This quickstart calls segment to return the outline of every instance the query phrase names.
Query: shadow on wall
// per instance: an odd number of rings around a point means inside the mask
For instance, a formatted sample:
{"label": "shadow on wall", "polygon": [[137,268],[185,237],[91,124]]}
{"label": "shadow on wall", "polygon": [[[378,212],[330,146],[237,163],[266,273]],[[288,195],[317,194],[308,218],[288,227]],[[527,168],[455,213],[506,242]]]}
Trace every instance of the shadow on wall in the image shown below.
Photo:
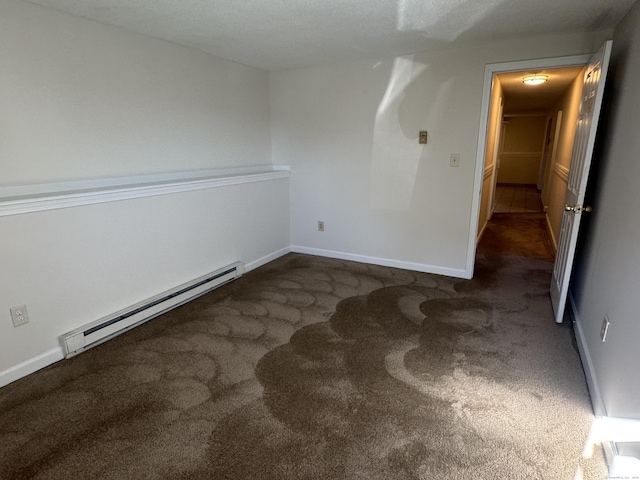
{"label": "shadow on wall", "polygon": [[[409,209],[413,193],[420,160],[426,156],[429,144],[424,145],[418,143],[419,130],[424,129],[423,125],[431,125],[443,114],[454,84],[454,77],[442,79],[432,78],[421,80],[428,75],[433,76],[429,66],[415,61],[415,55],[395,58],[386,91],[377,109],[374,128],[372,154],[370,202],[372,207],[403,212]],[[379,68],[379,63],[373,68]]]}

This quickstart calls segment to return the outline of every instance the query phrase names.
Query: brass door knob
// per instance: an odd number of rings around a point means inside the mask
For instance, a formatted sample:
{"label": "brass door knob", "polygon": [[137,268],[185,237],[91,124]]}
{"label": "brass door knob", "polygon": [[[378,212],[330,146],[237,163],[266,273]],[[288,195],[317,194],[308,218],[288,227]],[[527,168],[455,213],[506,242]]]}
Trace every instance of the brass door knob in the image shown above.
{"label": "brass door knob", "polygon": [[570,205],[566,204],[564,209],[566,210],[564,211],[571,211],[577,213],[589,212],[593,211],[591,206],[575,205]]}

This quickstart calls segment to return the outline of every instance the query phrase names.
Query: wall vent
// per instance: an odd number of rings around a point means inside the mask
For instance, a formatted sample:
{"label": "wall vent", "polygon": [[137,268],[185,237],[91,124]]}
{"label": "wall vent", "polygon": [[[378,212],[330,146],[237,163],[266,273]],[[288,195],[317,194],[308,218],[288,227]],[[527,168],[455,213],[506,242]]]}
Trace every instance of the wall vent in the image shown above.
{"label": "wall vent", "polygon": [[151,319],[241,276],[244,272],[244,263],[237,262],[143,301],[60,336],[61,342],[65,357],[69,358],[102,343]]}

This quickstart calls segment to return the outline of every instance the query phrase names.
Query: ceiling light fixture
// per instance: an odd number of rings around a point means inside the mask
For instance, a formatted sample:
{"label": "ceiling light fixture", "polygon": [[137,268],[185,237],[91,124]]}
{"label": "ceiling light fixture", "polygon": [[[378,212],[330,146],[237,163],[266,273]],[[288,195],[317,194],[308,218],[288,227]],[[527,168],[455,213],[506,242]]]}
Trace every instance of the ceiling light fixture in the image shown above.
{"label": "ceiling light fixture", "polygon": [[548,76],[544,75],[534,74],[535,75],[531,75],[523,77],[523,83],[529,85],[538,85],[544,83],[548,80]]}

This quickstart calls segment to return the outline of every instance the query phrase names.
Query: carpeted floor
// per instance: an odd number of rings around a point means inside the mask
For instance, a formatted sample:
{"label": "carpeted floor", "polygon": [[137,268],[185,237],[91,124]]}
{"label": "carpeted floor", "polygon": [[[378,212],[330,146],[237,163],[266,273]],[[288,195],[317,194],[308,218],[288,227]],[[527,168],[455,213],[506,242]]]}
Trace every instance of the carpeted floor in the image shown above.
{"label": "carpeted floor", "polygon": [[584,479],[603,479],[607,475],[601,455],[585,461],[580,455],[592,417],[585,379],[569,326],[554,324],[548,292],[552,262],[540,215],[521,214],[494,218],[479,248],[475,278],[471,281],[297,254],[288,255],[190,303],[72,359],[61,362],[0,390],[0,479],[386,479],[572,479],[579,468]]}

